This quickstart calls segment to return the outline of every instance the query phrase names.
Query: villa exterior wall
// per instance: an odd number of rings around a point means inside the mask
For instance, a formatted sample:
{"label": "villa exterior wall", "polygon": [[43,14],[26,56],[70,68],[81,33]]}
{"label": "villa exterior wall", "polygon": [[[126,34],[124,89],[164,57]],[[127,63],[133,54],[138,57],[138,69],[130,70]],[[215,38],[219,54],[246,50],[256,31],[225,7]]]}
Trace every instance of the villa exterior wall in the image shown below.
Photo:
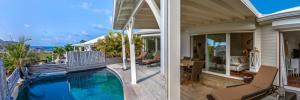
{"label": "villa exterior wall", "polygon": [[[278,37],[279,31],[274,30],[271,24],[269,24],[267,25],[257,26],[256,30],[255,31],[255,43],[254,43],[256,48],[257,47],[261,52],[261,65],[274,66],[275,66],[278,68],[279,68],[278,61],[279,63],[278,54],[279,56],[278,49]],[[278,85],[279,81],[278,73],[275,79],[274,84],[274,85]]]}
{"label": "villa exterior wall", "polygon": [[273,29],[271,25],[264,25],[266,26],[262,26],[258,27],[261,29],[261,63],[262,65],[277,66],[277,40],[279,32],[274,30]]}

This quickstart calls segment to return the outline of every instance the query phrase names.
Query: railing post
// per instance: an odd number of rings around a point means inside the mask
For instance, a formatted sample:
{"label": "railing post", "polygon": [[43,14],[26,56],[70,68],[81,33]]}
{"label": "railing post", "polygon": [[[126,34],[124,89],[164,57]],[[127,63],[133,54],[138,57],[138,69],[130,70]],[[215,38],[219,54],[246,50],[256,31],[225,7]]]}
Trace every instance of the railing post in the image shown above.
{"label": "railing post", "polygon": [[6,74],[4,68],[3,62],[0,58],[0,99],[3,100],[9,100],[10,98],[10,96],[8,96],[8,85],[6,79]]}

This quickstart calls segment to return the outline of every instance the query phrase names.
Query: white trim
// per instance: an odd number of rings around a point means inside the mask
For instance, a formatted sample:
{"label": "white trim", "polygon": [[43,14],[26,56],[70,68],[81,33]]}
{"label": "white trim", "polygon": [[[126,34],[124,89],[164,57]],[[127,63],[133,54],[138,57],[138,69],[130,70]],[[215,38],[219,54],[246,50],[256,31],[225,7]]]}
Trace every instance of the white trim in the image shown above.
{"label": "white trim", "polygon": [[244,3],[258,18],[259,18],[263,16],[254,6],[251,2],[250,0],[241,0],[243,4]]}
{"label": "white trim", "polygon": [[181,0],[160,0],[162,1],[166,1],[163,3],[167,3],[167,7],[166,11],[168,11],[167,14],[168,15],[163,17],[168,19],[166,21],[166,22],[167,26],[162,28],[166,28],[167,34],[167,58],[168,78],[167,77],[168,87],[168,100],[180,100],[180,54],[181,28],[181,20],[180,22],[181,16]]}
{"label": "white trim", "polygon": [[143,34],[145,35],[141,35],[141,37],[156,37],[161,35],[159,34]]}
{"label": "white trim", "polygon": [[201,72],[205,73],[218,76],[229,78],[233,79],[242,80],[244,79],[240,77],[230,76],[223,74],[213,72],[207,71],[203,71]]}
{"label": "white trim", "polygon": [[284,86],[285,89],[296,91],[300,91],[300,88],[289,86]]}
{"label": "white trim", "polygon": [[226,52],[225,50],[226,54],[226,73],[225,74],[229,76],[230,74],[230,58],[231,56],[230,51],[231,53],[230,48],[231,50],[230,43],[230,33],[226,33]]}

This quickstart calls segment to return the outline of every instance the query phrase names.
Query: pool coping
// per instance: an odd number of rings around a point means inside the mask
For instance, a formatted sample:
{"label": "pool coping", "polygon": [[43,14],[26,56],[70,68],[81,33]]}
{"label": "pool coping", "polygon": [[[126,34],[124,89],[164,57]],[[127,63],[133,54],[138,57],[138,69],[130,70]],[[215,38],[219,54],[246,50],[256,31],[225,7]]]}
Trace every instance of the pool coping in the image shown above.
{"label": "pool coping", "polygon": [[120,72],[116,70],[117,69],[110,66],[106,66],[106,68],[110,69],[112,71],[116,74],[117,74],[117,77],[119,77],[122,83],[123,90],[124,96],[124,100],[137,100],[137,95],[134,90],[132,86],[132,84],[125,82],[124,77]]}

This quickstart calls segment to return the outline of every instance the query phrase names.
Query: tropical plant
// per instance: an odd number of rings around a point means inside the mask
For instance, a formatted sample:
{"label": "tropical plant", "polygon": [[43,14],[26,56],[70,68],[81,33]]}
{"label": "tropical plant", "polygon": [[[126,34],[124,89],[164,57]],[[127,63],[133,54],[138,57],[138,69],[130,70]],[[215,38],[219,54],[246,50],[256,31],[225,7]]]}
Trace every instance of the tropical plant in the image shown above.
{"label": "tropical plant", "polygon": [[74,49],[71,44],[68,44],[64,46],[64,50],[67,52],[75,50]]}
{"label": "tropical plant", "polygon": [[58,58],[56,59],[61,59],[62,58],[64,53],[65,53],[65,49],[61,47],[55,47],[53,50],[54,55]]}
{"label": "tropical plant", "polygon": [[[105,52],[106,57],[121,57],[122,55],[122,37],[121,33],[117,32],[114,32],[110,31],[105,37],[104,39],[100,40],[98,40],[95,44],[96,50],[103,52]],[[141,49],[143,44],[141,37],[135,36],[134,37],[135,48],[136,52],[140,52]],[[129,48],[128,37],[129,36],[125,35],[125,40],[126,54],[128,57],[130,53]]]}
{"label": "tropical plant", "polygon": [[8,51],[7,55],[4,59],[4,64],[7,69],[7,73],[11,73],[17,66],[20,70],[26,64],[32,64],[34,60],[36,56],[33,52],[29,51],[29,45],[26,44],[26,42],[30,40],[24,37],[20,37],[18,42],[17,43],[6,46],[7,51]]}

